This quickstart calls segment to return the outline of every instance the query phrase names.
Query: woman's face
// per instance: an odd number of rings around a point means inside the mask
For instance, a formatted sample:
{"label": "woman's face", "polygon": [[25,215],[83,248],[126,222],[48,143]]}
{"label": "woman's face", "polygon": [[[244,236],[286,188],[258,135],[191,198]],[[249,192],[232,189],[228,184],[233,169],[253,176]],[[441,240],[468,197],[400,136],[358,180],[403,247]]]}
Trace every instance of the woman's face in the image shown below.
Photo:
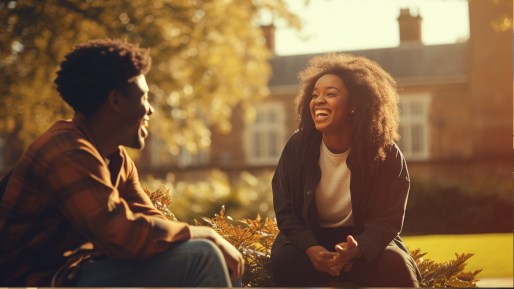
{"label": "woman's face", "polygon": [[327,74],[318,79],[313,90],[310,105],[311,116],[315,124],[317,130],[327,135],[330,134],[340,134],[350,129],[351,113],[352,108],[350,107],[348,91],[343,81],[337,76],[333,74]]}

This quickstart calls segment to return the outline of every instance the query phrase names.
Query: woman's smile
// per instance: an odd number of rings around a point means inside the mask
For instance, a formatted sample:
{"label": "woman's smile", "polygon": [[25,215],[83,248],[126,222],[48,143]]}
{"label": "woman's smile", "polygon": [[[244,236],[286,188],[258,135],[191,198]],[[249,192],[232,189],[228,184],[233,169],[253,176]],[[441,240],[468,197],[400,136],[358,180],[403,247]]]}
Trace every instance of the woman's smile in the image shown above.
{"label": "woman's smile", "polygon": [[324,109],[316,109],[315,112],[315,121],[320,121],[324,120],[330,116],[331,112],[330,110]]}

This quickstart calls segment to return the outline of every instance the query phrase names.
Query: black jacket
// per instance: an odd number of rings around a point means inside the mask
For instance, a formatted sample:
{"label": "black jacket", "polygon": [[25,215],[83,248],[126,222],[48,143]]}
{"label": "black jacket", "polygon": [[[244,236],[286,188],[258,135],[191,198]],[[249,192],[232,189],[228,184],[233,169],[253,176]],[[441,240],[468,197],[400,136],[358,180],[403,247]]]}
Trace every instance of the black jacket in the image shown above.
{"label": "black jacket", "polygon": [[[408,252],[399,235],[402,227],[409,190],[410,181],[405,160],[397,145],[392,145],[386,151],[387,155],[385,159],[372,174],[365,175],[361,178],[356,161],[352,161],[353,156],[351,151],[347,159],[347,165],[351,172],[350,186],[352,206],[354,238],[358,242],[363,257],[355,259],[354,264],[361,265],[367,265],[380,255],[383,250],[390,244],[395,245]],[[298,143],[300,133],[295,133],[288,142],[283,151],[272,181],[273,199],[277,222],[280,232],[275,241],[272,251],[286,243],[292,243],[304,251],[309,247],[319,245],[315,236],[320,228],[318,213],[314,195],[321,178],[321,170],[319,166],[319,156],[321,141],[321,135],[311,141],[310,148],[315,152],[311,160],[307,160],[308,166],[303,162]]]}

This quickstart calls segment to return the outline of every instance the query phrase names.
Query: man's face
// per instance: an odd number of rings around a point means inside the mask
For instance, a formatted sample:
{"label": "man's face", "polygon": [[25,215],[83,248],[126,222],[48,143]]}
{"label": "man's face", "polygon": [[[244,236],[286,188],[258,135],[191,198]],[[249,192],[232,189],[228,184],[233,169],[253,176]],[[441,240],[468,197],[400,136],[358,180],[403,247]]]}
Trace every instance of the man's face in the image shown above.
{"label": "man's face", "polygon": [[122,139],[121,144],[125,146],[137,149],[143,149],[145,145],[145,139],[148,135],[148,131],[147,131],[149,116],[155,111],[148,101],[148,95],[149,89],[143,74],[136,77],[134,82],[129,83],[125,92],[123,93],[126,98],[126,103],[122,115],[121,127]]}

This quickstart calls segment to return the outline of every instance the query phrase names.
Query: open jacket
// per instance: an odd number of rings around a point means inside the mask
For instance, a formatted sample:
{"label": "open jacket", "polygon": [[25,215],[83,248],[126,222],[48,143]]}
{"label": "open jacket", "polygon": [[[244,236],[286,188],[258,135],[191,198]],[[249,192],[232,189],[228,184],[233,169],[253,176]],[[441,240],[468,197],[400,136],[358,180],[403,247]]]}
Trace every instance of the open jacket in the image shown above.
{"label": "open jacket", "polygon": [[[410,183],[405,159],[397,146],[394,144],[386,149],[386,159],[371,173],[361,177],[358,165],[351,151],[346,161],[351,173],[350,185],[353,219],[353,236],[358,243],[363,256],[353,261],[355,265],[367,265],[377,258],[389,244],[395,245],[409,253],[399,235],[402,228]],[[300,132],[293,135],[285,146],[272,181],[274,207],[277,221],[280,232],[275,241],[272,251],[287,243],[292,243],[305,252],[309,247],[319,245],[316,236],[320,226],[315,197],[316,190],[321,178],[321,170],[319,164],[319,157],[321,141],[321,133],[311,141],[310,148],[314,153],[312,159],[302,160],[306,157],[301,155],[299,143],[299,136]],[[342,235],[341,242],[347,240]]]}

